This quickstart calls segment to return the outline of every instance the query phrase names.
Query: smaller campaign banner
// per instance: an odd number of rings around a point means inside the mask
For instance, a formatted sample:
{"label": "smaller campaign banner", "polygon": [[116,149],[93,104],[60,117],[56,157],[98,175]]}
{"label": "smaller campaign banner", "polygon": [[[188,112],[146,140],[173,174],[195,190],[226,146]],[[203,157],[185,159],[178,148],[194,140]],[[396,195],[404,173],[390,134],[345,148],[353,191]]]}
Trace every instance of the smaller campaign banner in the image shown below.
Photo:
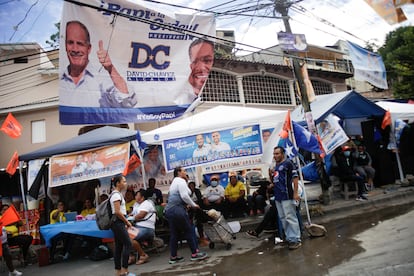
{"label": "smaller campaign banner", "polygon": [[243,157],[262,155],[262,141],[260,127],[259,125],[251,125],[207,133],[202,133],[195,135],[167,140],[163,141],[164,156],[167,171],[170,171],[179,166],[186,167],[194,167],[203,165],[220,160],[244,158]]}
{"label": "smaller campaign banner", "polygon": [[322,145],[326,154],[332,153],[336,148],[344,143],[349,140],[348,136],[339,124],[336,118],[331,114],[330,114],[321,122],[317,126],[317,130],[322,142]]}
{"label": "smaller campaign banner", "polygon": [[379,54],[374,53],[367,50],[354,43],[347,41],[349,54],[352,64],[354,68],[354,79],[362,81],[366,81],[375,86],[384,89],[388,89],[387,79],[386,74],[386,70],[382,58]]}
{"label": "smaller campaign banner", "polygon": [[49,186],[54,187],[93,179],[111,176],[117,174],[122,173],[129,159],[130,147],[130,142],[121,144],[95,149],[62,155],[58,155],[50,157],[49,174]]}
{"label": "smaller campaign banner", "polygon": [[307,47],[308,47],[306,40],[306,38],[304,34],[296,34],[281,32],[278,33],[278,38],[279,44],[284,51],[305,52],[307,51]]}

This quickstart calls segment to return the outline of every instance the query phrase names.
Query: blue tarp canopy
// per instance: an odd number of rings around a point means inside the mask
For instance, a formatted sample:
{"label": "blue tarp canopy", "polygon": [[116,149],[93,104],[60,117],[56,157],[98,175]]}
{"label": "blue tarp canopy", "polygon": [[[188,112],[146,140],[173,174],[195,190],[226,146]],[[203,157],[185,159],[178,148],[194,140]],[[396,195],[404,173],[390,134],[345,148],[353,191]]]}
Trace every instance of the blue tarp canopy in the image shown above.
{"label": "blue tarp canopy", "polygon": [[[378,117],[382,118],[385,112],[385,110],[358,93],[352,90],[348,91],[316,96],[316,100],[311,103],[311,110],[315,124],[319,123],[330,114],[336,115],[338,117],[343,120],[350,119],[369,118]],[[302,105],[300,105],[291,112],[291,120],[301,124],[306,126],[306,122],[304,118],[304,113]]]}
{"label": "blue tarp canopy", "polygon": [[106,126],[88,132],[70,139],[66,141],[44,148],[25,154],[19,156],[19,161],[26,161],[43,158],[47,158],[54,155],[74,152],[96,148],[100,147],[119,144],[133,140],[135,140],[137,131],[128,129]]}

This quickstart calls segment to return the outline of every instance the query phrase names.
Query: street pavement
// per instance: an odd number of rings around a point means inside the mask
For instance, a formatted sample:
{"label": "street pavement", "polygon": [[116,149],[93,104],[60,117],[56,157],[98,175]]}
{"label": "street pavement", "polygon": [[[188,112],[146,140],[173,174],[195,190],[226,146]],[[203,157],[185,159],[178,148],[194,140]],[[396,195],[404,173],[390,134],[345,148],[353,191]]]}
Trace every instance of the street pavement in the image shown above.
{"label": "street pavement", "polygon": [[[225,244],[216,243],[215,248],[201,247],[201,250],[209,253],[209,258],[203,261],[195,262],[190,261],[190,250],[184,243],[178,253],[186,258],[184,262],[172,265],[168,264],[169,254],[168,246],[159,253],[150,253],[150,261],[142,265],[131,265],[128,270],[139,275],[204,275],[201,273],[195,274],[191,271],[199,271],[208,270],[220,263],[226,257],[244,253],[262,244],[256,240],[248,238],[244,232],[255,227],[261,220],[263,216],[255,216],[239,219],[241,226],[240,232],[236,234],[236,239],[232,241],[232,246],[230,250],[227,250]],[[318,202],[318,198],[321,192],[319,184],[306,184],[306,191],[311,217],[311,222],[319,224],[331,223],[337,220],[354,215],[386,208],[397,208],[400,206],[414,203],[414,186],[404,187],[394,184],[375,189],[369,192],[368,201],[357,201],[352,197],[348,200],[338,197],[334,197],[330,205],[323,205]],[[113,260],[109,259],[101,261],[92,261],[86,258],[82,258],[78,256],[73,256],[70,260],[63,262],[46,266],[40,267],[36,264],[24,267],[19,267],[18,263],[16,267],[26,275],[36,276],[52,274],[62,276],[71,275],[114,275]],[[306,209],[304,203],[302,209],[303,221],[307,223]],[[264,234],[259,241],[269,241],[274,237]],[[3,273],[4,269],[4,265],[0,269],[0,275],[7,275]]]}

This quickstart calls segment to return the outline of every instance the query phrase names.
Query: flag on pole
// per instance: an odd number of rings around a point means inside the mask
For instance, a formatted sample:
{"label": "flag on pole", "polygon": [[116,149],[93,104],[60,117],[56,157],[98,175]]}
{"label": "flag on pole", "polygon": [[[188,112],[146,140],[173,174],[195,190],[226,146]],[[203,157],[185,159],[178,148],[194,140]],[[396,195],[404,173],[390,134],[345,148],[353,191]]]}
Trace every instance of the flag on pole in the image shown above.
{"label": "flag on pole", "polygon": [[389,125],[391,125],[391,114],[389,110],[388,109],[384,115],[383,120],[381,126],[382,129],[384,129]]}
{"label": "flag on pole", "polygon": [[292,130],[291,127],[290,110],[288,110],[286,115],[285,119],[281,132],[279,134],[280,137],[284,139],[288,137],[288,132]]}
{"label": "flag on pole", "polygon": [[319,147],[318,141],[316,137],[310,132],[300,125],[294,122],[292,122],[293,128],[293,134],[295,138],[296,142],[296,145],[300,148],[301,148],[310,152],[321,154],[322,152]]}
{"label": "flag on pole", "polygon": [[143,142],[139,131],[140,130],[137,130],[136,137],[136,139],[138,143],[140,149],[145,149],[147,145],[144,141]]}
{"label": "flag on pole", "polygon": [[13,155],[6,168],[6,172],[11,176],[13,176],[15,173],[17,169],[18,165],[18,155],[16,150]]}
{"label": "flag on pole", "polygon": [[[0,218],[0,231],[4,230],[3,229],[3,226],[6,226],[20,221],[21,219],[17,211],[14,206],[15,205],[10,205]],[[0,256],[3,256],[2,245],[1,238],[0,241]]]}
{"label": "flag on pole", "polygon": [[128,162],[125,167],[124,172],[123,170],[123,175],[125,176],[131,173],[137,168],[141,165],[141,161],[138,156],[134,153],[135,154],[132,154]]}
{"label": "flag on pole", "polygon": [[289,138],[285,138],[280,140],[279,145],[283,147],[285,150],[286,155],[289,159],[293,159],[298,153],[297,149],[292,143]]}
{"label": "flag on pole", "polygon": [[10,113],[9,113],[2,125],[0,130],[7,134],[9,136],[13,138],[17,138],[21,136],[22,127],[21,125],[14,116]]}

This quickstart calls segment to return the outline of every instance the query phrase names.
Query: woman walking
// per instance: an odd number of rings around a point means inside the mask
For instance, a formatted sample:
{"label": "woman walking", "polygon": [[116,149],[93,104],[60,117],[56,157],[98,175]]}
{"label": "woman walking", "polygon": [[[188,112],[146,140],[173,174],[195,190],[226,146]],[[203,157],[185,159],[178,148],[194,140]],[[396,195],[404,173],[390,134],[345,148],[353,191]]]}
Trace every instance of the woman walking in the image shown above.
{"label": "woman walking", "polygon": [[190,260],[193,261],[202,260],[208,257],[206,253],[199,251],[196,241],[195,232],[189,218],[186,207],[200,209],[199,205],[194,202],[190,197],[191,191],[187,186],[188,177],[185,169],[180,166],[174,169],[174,178],[170,186],[168,200],[165,210],[165,214],[170,228],[170,258],[169,263],[172,264],[183,261],[183,257],[177,255],[177,243],[181,234],[183,234],[189,245],[191,252]]}
{"label": "woman walking", "polygon": [[112,223],[111,228],[114,234],[115,245],[114,260],[116,276],[135,276],[135,274],[128,272],[128,268],[129,254],[131,250],[132,245],[128,234],[127,229],[133,225],[129,222],[126,217],[126,205],[125,200],[121,192],[126,189],[127,185],[125,177],[121,175],[117,175],[111,179],[111,184],[114,188],[110,197],[112,212],[115,216],[114,222]]}

